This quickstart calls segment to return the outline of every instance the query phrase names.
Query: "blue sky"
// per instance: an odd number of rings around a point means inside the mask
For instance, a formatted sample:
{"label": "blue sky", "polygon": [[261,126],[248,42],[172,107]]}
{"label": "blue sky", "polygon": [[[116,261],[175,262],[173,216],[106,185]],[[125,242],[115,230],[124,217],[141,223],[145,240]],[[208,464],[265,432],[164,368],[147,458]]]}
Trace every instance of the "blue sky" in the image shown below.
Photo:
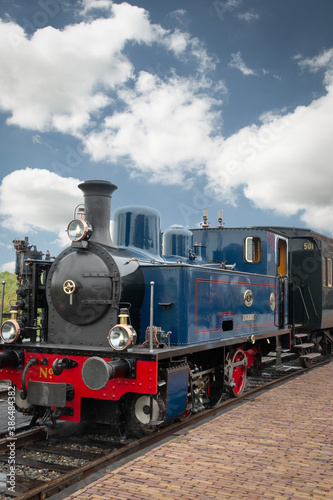
{"label": "blue sky", "polygon": [[157,0],[135,1],[87,0],[77,1],[57,0],[1,0],[0,6],[0,131],[1,173],[0,196],[0,270],[11,269],[14,258],[11,239],[28,237],[31,243],[56,255],[67,242],[65,230],[76,205],[81,202],[81,193],[76,186],[81,180],[108,179],[119,187],[112,199],[112,210],[130,204],[151,206],[160,211],[162,231],[175,223],[194,228],[200,221],[203,208],[208,208],[210,224],[216,225],[218,210],[223,208],[225,226],[277,225],[306,226],[331,235],[333,224],[332,132],[333,128],[333,4],[331,0]]}

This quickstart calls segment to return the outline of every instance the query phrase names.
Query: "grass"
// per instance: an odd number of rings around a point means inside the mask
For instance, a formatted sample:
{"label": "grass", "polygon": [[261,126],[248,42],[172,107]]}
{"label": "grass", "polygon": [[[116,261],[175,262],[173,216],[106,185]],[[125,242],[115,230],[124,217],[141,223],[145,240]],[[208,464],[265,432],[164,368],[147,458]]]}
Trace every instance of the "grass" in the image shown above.
{"label": "grass", "polygon": [[4,305],[4,313],[10,313],[10,301],[15,302],[17,301],[16,292],[17,288],[16,275],[7,271],[0,273],[0,302],[2,299],[2,282],[5,281]]}

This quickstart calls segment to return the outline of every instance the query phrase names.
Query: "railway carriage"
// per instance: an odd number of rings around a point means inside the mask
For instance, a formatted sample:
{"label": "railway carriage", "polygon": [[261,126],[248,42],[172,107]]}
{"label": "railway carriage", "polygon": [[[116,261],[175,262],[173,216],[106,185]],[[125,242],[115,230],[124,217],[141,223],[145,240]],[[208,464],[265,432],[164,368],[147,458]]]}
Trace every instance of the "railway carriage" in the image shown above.
{"label": "railway carriage", "polygon": [[[220,218],[217,227],[209,227],[206,215],[200,228],[189,230],[176,226],[165,232],[161,245],[160,216],[155,210],[144,207],[126,207],[116,211],[113,218],[114,234],[110,235],[110,214],[111,198],[116,186],[106,181],[88,181],[78,185],[84,194],[84,203],[68,226],[67,231],[72,243],[53,260],[47,254],[45,260],[27,240],[15,242],[17,252],[18,298],[10,317],[1,327],[0,378],[9,380],[15,385],[17,409],[33,416],[33,421],[58,420],[103,422],[120,431],[136,435],[153,431],[161,424],[217,404],[225,391],[236,398],[243,392],[248,370],[260,371],[261,357],[271,351],[295,348],[304,364],[309,364],[314,356],[331,349],[332,339],[330,329],[333,307],[332,292],[332,240],[310,232],[285,228],[225,228]],[[300,342],[301,335],[311,336],[312,342]],[[309,352],[308,344],[318,352]]]}
{"label": "railway carriage", "polygon": [[[291,326],[295,349],[299,349],[302,355],[300,359],[302,366],[307,366],[318,353],[331,353],[333,339],[332,335],[333,315],[333,280],[332,276],[333,242],[332,238],[307,229],[281,227],[277,229],[288,238],[288,274],[290,278],[289,293],[289,322]],[[309,340],[307,347],[299,346],[299,339]],[[310,349],[316,352],[308,352]]]}

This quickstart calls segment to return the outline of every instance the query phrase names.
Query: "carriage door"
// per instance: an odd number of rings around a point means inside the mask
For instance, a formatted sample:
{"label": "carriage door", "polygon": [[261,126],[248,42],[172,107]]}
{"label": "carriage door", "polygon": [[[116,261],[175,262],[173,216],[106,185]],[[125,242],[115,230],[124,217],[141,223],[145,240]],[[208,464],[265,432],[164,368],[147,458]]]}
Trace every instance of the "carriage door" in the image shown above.
{"label": "carriage door", "polygon": [[279,237],[278,242],[277,250],[278,252],[277,258],[278,256],[277,268],[277,272],[279,276],[285,276],[287,273],[287,242]]}
{"label": "carriage door", "polygon": [[285,290],[286,286],[286,282],[285,278],[287,274],[287,243],[285,239],[278,238],[277,247],[277,272],[279,283],[279,310],[278,324],[281,329],[284,325],[285,321],[285,298],[286,292]]}

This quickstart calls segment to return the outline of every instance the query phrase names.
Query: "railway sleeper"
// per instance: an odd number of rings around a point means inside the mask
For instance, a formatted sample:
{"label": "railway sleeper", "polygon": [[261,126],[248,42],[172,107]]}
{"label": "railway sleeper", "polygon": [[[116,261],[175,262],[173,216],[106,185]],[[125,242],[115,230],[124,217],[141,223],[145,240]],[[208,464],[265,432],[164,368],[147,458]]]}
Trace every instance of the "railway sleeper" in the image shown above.
{"label": "railway sleeper", "polygon": [[34,489],[45,485],[45,481],[42,480],[29,478],[18,475],[16,475],[15,480],[15,492],[11,496],[6,485],[7,483],[7,474],[0,473],[0,494],[6,495],[8,497],[16,497],[24,494]]}

